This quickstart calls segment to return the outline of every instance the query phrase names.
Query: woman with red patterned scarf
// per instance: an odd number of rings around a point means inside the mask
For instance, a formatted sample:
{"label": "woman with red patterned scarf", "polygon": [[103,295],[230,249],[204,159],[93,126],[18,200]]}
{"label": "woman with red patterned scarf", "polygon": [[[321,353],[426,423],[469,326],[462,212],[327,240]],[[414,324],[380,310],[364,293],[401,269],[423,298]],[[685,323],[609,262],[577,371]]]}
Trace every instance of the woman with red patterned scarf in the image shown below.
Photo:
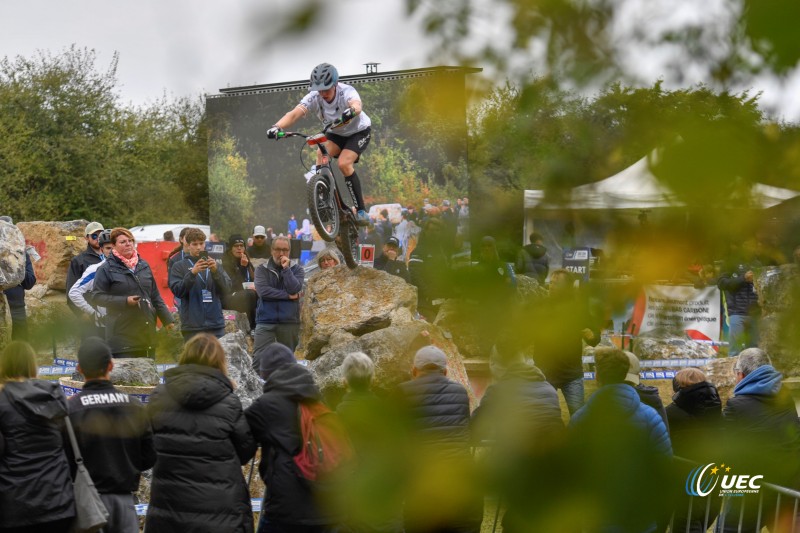
{"label": "woman with red patterned scarf", "polygon": [[107,260],[96,272],[94,291],[90,301],[95,305],[107,308],[106,323],[106,336],[114,357],[155,357],[155,336],[157,317],[168,328],[172,328],[173,318],[160,295],[151,269],[147,262],[136,253],[134,236],[126,228],[114,228],[111,233],[111,242],[114,246],[111,256]]}

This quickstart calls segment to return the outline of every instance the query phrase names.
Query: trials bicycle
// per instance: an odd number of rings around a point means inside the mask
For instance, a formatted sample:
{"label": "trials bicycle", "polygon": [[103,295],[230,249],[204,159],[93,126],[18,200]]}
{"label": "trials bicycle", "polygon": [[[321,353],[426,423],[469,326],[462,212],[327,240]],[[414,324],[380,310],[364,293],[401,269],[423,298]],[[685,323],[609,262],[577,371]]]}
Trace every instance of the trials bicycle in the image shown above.
{"label": "trials bicycle", "polygon": [[297,132],[281,131],[277,132],[277,139],[293,137],[302,137],[308,146],[318,148],[325,162],[317,167],[315,173],[307,182],[307,199],[309,212],[312,223],[323,240],[335,243],[342,253],[347,266],[352,269],[358,267],[359,255],[358,241],[359,237],[358,223],[353,208],[344,202],[331,163],[332,159],[325,146],[327,132],[341,122],[337,120],[325,127],[320,133],[309,135]]}

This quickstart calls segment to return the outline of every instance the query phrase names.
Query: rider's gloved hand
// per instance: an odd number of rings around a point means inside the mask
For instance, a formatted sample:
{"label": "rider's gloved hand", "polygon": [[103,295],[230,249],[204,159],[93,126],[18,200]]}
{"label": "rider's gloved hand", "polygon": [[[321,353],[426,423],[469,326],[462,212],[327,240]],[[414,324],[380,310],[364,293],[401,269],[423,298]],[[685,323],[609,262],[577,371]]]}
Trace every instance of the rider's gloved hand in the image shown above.
{"label": "rider's gloved hand", "polygon": [[341,119],[341,123],[345,123],[349,121],[356,116],[355,108],[351,107],[347,107],[349,108],[342,114]]}
{"label": "rider's gloved hand", "polygon": [[278,125],[273,125],[267,132],[267,137],[271,139],[275,139],[277,140],[279,136],[279,134],[283,132],[283,129],[277,126]]}

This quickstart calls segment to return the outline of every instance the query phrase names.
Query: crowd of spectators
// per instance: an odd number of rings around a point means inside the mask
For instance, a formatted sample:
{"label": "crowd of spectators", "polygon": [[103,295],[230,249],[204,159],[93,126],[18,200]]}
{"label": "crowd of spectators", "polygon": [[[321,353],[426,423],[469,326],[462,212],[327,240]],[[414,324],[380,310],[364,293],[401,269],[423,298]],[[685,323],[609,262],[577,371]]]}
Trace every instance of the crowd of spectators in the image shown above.
{"label": "crowd of spectators", "polygon": [[[347,392],[334,411],[328,409],[309,369],[297,362],[290,348],[275,342],[262,350],[258,370],[264,382],[264,394],[244,410],[227,371],[224,349],[213,334],[199,333],[186,342],[177,367],[170,369],[145,406],[109,382],[114,363],[110,346],[98,337],[85,338],[78,352],[79,371],[87,377],[83,390],[67,400],[56,382],[36,380],[35,354],[27,343],[15,340],[0,355],[0,527],[4,531],[68,531],[75,512],[71,478],[75,460],[65,441],[65,416],[71,420],[82,455],[109,514],[109,531],[138,532],[134,498],[142,471],[154,468],[145,525],[149,531],[255,531],[248,484],[242,469],[261,447],[258,470],[266,485],[258,532],[481,532],[486,494],[498,495],[504,509],[503,530],[510,533],[536,531],[665,531],[670,519],[689,524],[689,531],[703,531],[708,514],[704,507],[689,511],[684,487],[687,468],[671,460],[675,452],[700,465],[723,457],[741,472],[759,473],[772,482],[796,488],[800,474],[800,426],[794,404],[766,353],[756,347],[742,351],[735,366],[737,386],[724,408],[715,388],[698,368],[686,368],[675,376],[673,401],[663,414],[646,403],[637,389],[638,363],[633,355],[612,347],[596,350],[597,389],[571,417],[562,411],[557,394],[543,372],[511,343],[496,346],[495,380],[472,413],[467,389],[448,377],[448,357],[432,344],[417,350],[408,380],[391,390],[373,389],[374,362],[362,352],[349,353],[342,366]],[[322,417],[336,417],[342,443],[354,452],[328,477],[307,478],[298,461],[307,445],[306,428],[305,408]],[[755,531],[757,495],[730,499],[718,519],[728,530]],[[791,502],[778,505],[774,494],[761,494],[763,506],[772,506],[761,523],[792,515]],[[330,451],[319,439],[310,449]],[[709,511],[713,522],[719,507]]]}

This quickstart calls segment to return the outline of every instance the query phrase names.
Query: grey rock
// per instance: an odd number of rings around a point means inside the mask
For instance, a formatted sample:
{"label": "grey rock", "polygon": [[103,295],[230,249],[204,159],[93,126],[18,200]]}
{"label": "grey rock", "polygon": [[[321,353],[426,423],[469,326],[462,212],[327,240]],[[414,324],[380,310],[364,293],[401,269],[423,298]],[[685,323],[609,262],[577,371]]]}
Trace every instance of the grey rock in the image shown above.
{"label": "grey rock", "polygon": [[224,310],[223,312],[225,319],[225,333],[235,333],[240,331],[246,334],[250,332],[250,324],[246,313],[242,313],[232,310]]}
{"label": "grey rock", "polygon": [[717,354],[710,345],[694,341],[684,335],[675,335],[670,332],[661,330],[643,334],[633,340],[632,351],[640,360],[663,359],[706,358],[714,358]]}
{"label": "grey rock", "polygon": [[225,350],[228,375],[235,385],[235,393],[245,409],[262,394],[262,382],[252,367],[252,359],[247,350],[247,337],[242,331],[227,334],[219,340]]}
{"label": "grey rock", "polygon": [[800,271],[796,265],[791,264],[757,270],[754,283],[759,299],[759,303],[765,315],[789,310],[795,307],[800,286]]}
{"label": "grey rock", "polygon": [[440,306],[435,319],[433,323],[444,331],[447,336],[453,339],[462,355],[467,358],[487,358],[489,353],[479,329],[475,327],[475,322],[480,315],[481,309],[478,303],[464,300],[449,299],[444,301]]}
{"label": "grey rock", "polygon": [[22,282],[25,272],[25,239],[22,232],[14,225],[0,220],[0,291],[17,286]]}
{"label": "grey rock", "polygon": [[[335,331],[345,331],[357,337],[391,326],[393,318],[404,320],[415,313],[417,302],[417,289],[399,278],[381,271],[361,267],[351,270],[341,265],[314,274],[308,279],[301,315],[300,356],[310,360],[319,356]],[[399,316],[395,311],[400,308],[407,308],[408,314]]]}
{"label": "grey rock", "polygon": [[360,351],[371,357],[375,365],[374,387],[386,391],[393,389],[396,385],[409,379],[414,355],[419,348],[432,343],[439,347],[448,355],[448,377],[464,385],[473,400],[472,392],[462,358],[455,344],[446,338],[439,328],[420,320],[411,322],[385,328],[356,337],[349,342],[343,342],[331,347],[315,360],[309,362],[308,366],[325,398],[333,404],[337,403],[344,391],[344,385],[341,364],[349,353]]}
{"label": "grey rock", "polygon": [[111,382],[116,385],[141,386],[154,386],[159,384],[160,380],[155,363],[152,359],[146,358],[114,358],[114,367],[111,374]]}
{"label": "grey rock", "polygon": [[11,326],[12,325],[10,313],[5,295],[0,291],[0,351],[2,351],[6,345],[11,341]]}
{"label": "grey rock", "polygon": [[738,357],[723,357],[714,360],[704,367],[701,368],[706,374],[708,381],[717,387],[723,406],[729,397],[733,396],[733,390],[736,384],[734,371],[733,370],[735,364],[738,360]]}

